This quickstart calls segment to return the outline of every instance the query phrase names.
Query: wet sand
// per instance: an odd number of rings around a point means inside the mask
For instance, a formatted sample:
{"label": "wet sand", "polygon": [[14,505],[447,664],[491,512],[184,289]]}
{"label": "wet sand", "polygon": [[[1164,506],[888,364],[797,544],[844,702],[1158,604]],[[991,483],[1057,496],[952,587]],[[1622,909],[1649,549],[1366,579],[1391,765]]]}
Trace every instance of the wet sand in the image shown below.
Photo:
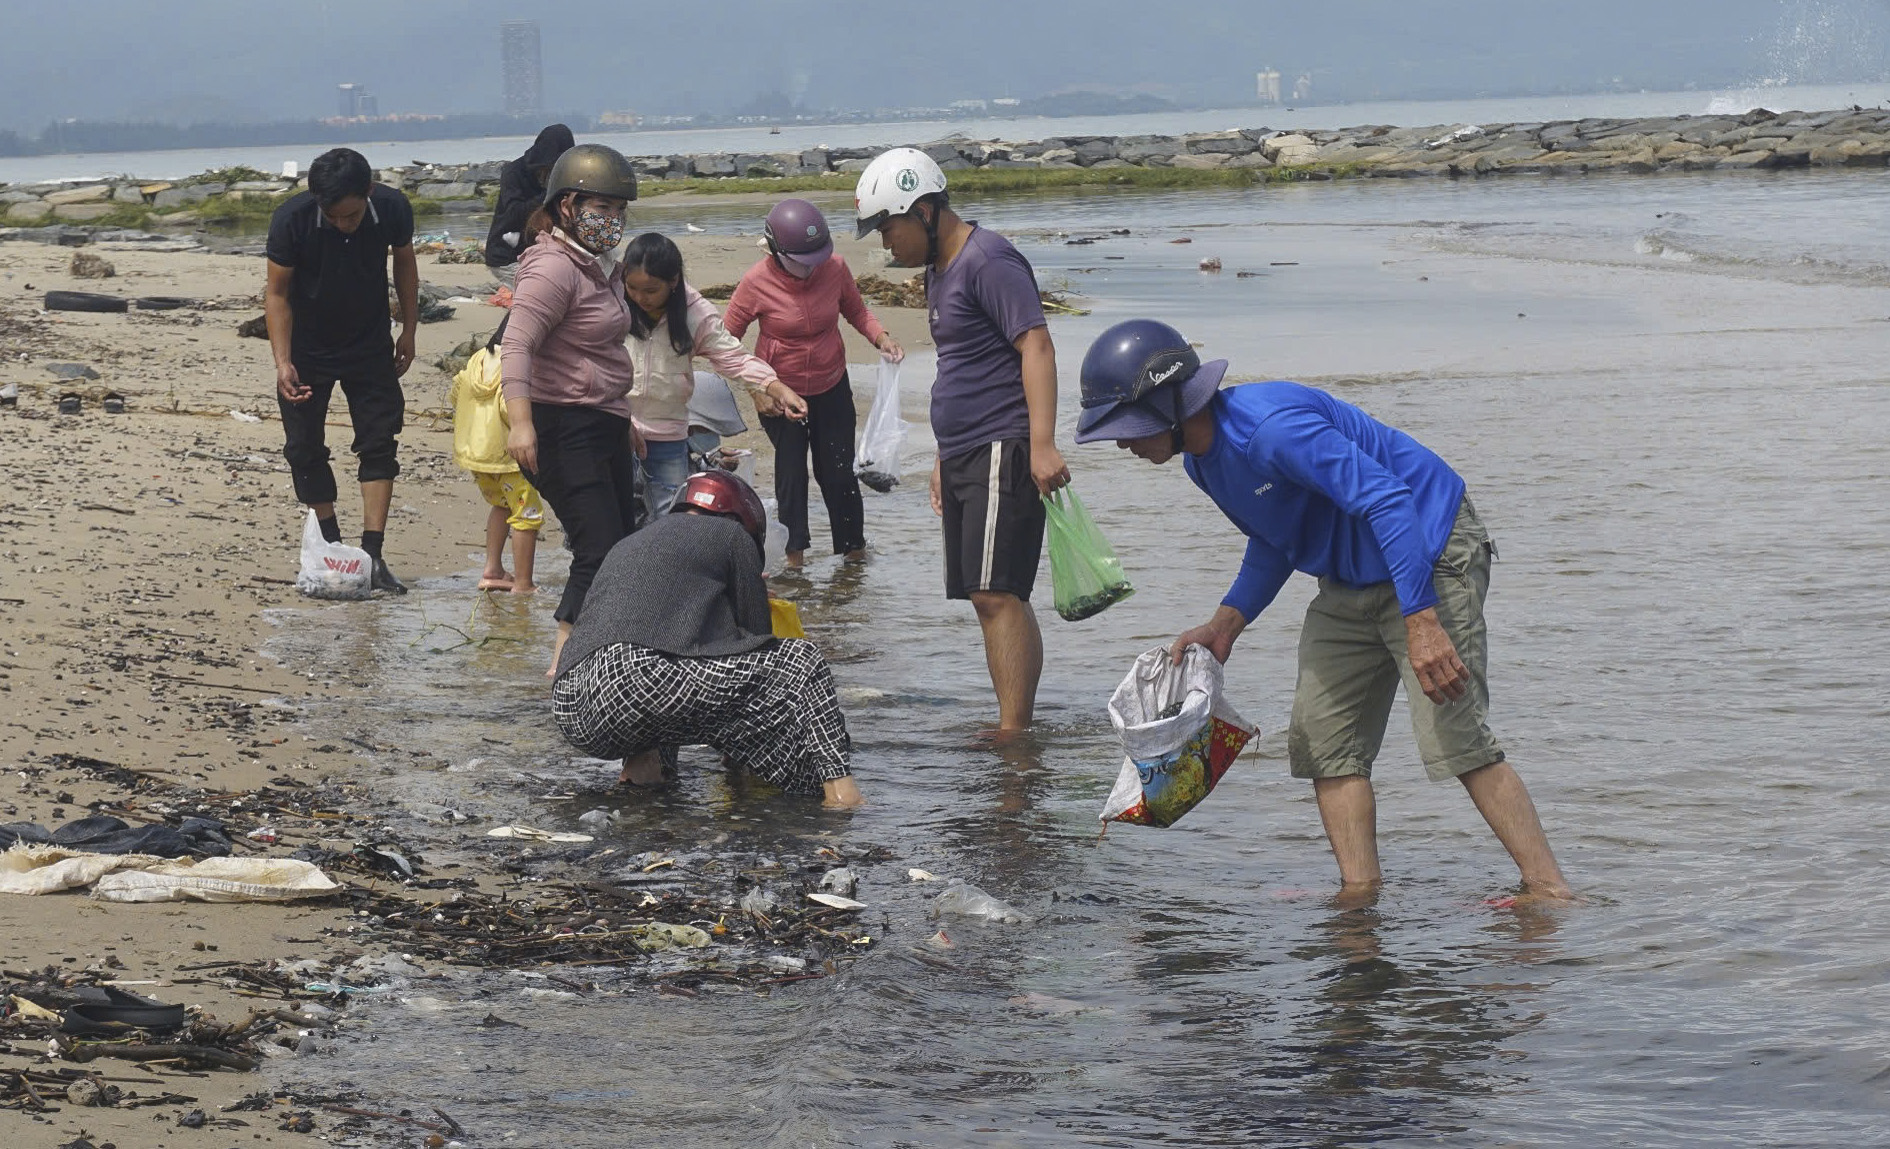
{"label": "wet sand", "polygon": [[[361,765],[352,747],[315,743],[294,728],[295,710],[268,702],[358,692],[365,683],[301,680],[258,652],[271,633],[263,612],[304,603],[292,587],[303,519],[283,463],[268,342],[236,335],[237,324],[261,312],[262,260],[252,256],[181,252],[99,251],[118,268],[114,279],[74,281],[67,273],[71,248],[0,244],[0,384],[20,384],[19,407],[0,411],[9,495],[0,511],[0,746],[11,777],[0,791],[0,821],[65,822],[126,798],[125,776],[87,761],[144,773],[160,785],[223,794],[346,778]],[[344,928],[347,910],[329,906],[119,905],[69,894],[0,898],[0,969],[122,963],[129,988],[235,1021],[257,1003],[190,965],[334,956],[340,947],[321,931]],[[431,361],[498,322],[498,308],[459,303],[454,319],[419,327],[417,361],[404,380],[410,410],[385,553],[407,581],[465,570],[482,544],[486,508],[470,480],[452,464],[446,377]],[[210,1144],[235,1132],[175,1128],[176,1109],[66,1109],[43,1120],[14,1112],[0,1117],[14,1146],[62,1145],[83,1132],[98,1145]],[[58,289],[194,297],[203,308],[121,314],[40,313],[43,292]],[[682,237],[693,283],[733,282],[758,255],[751,239]],[[222,1073],[164,1080],[162,1087],[196,1097],[207,1112],[267,1086],[275,1074]],[[344,535],[358,536],[361,507],[350,491],[345,403],[338,392],[330,420]],[[482,266],[442,265],[423,254],[421,279],[483,299],[492,285]],[[875,311],[909,351],[928,347],[922,311],[879,307]],[[237,852],[284,854],[308,844],[347,850],[351,834],[296,839]],[[320,1137],[276,1131],[277,1115],[250,1112],[252,1128],[280,1144],[320,1144]],[[29,1065],[43,1052],[0,1036],[0,1071]],[[100,378],[64,382],[45,368],[52,362],[87,363]],[[55,415],[55,396],[69,388],[86,396],[82,415]],[[127,412],[108,416],[98,402],[108,389],[126,396]],[[850,361],[869,362],[872,349],[847,327]],[[768,452],[757,430],[730,443]],[[550,613],[557,596],[542,590],[532,607]],[[239,836],[257,823],[237,820],[229,828]]]}

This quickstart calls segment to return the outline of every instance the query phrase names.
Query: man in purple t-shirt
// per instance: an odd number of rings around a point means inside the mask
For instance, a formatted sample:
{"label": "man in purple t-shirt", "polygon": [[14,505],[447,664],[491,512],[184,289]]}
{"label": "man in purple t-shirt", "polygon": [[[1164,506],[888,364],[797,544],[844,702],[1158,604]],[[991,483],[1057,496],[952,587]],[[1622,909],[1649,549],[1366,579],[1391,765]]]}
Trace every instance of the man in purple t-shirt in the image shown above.
{"label": "man in purple t-shirt", "polygon": [[855,193],[860,237],[877,230],[897,266],[924,266],[930,329],[939,362],[930,411],[939,453],[930,482],[933,510],[943,518],[947,597],[972,601],[983,631],[989,672],[999,704],[1002,731],[1029,727],[1043,660],[1042,637],[1029,602],[1041,557],[1045,521],[1041,497],[1069,483],[1069,472],[1054,440],[1057,387],[1055,355],[1030,263],[1007,240],[958,216],[948,205],[944,173],[924,152],[904,147],[881,154],[864,170]]}

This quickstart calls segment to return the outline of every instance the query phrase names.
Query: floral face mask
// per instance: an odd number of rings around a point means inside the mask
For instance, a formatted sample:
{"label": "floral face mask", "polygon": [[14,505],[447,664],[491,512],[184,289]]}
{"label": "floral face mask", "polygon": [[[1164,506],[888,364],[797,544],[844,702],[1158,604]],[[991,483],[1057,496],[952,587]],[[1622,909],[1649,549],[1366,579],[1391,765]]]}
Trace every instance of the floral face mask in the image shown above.
{"label": "floral face mask", "polygon": [[573,236],[586,249],[599,254],[613,249],[622,241],[625,231],[625,219],[593,211],[579,211],[573,227]]}

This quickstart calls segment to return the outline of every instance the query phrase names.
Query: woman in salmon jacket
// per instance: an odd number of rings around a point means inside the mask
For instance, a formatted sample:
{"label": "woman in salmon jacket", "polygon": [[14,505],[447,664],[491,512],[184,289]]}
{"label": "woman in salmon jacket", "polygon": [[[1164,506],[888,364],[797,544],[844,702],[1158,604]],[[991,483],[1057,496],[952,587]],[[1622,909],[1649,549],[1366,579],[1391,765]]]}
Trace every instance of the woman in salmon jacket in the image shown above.
{"label": "woman in salmon jacket", "polygon": [[813,473],[826,507],[834,553],[856,561],[865,555],[863,502],[854,466],[856,414],[839,323],[842,317],[891,361],[900,361],[905,353],[867,307],[845,261],[835,254],[827,222],[817,207],[808,201],[788,198],[771,209],[763,231],[770,255],[747,270],[731,298],[725,322],[730,333],[739,339],[753,320],[761,324],[756,353],[769,362],[789,388],[804,398],[809,413],[803,423],[765,414],[761,423],[776,451],[774,481],[780,521],[788,529],[787,562],[798,567],[811,540],[808,519],[808,457],[811,448]]}
{"label": "woman in salmon jacket", "polygon": [[501,349],[502,390],[508,419],[507,452],[557,514],[572,553],[569,575],[555,615],[559,625],[552,666],[568,637],[596,572],[613,545],[635,529],[638,509],[634,491],[637,453],[629,397],[634,372],[624,341],[632,326],[632,312],[623,292],[623,268],[611,255],[622,240],[627,203],[637,196],[635,172],[623,155],[606,146],[585,143],[567,150],[554,164],[543,205],[530,216]]}
{"label": "woman in salmon jacket", "polygon": [[682,255],[672,240],[658,233],[645,233],[634,238],[624,251],[624,288],[631,304],[629,352],[635,377],[630,393],[630,412],[645,447],[645,503],[651,517],[666,512],[689,474],[687,405],[694,388],[693,360],[699,356],[720,376],[748,386],[759,414],[805,419],[806,403],[779,380],[770,365],[750,353],[729,333],[717,308],[684,280]]}

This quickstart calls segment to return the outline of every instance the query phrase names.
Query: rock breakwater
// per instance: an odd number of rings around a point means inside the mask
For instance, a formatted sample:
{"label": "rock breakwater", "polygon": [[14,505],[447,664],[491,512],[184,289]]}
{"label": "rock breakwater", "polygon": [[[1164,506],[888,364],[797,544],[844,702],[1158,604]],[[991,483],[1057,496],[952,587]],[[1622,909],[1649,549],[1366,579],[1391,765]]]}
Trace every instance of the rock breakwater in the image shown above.
{"label": "rock breakwater", "polygon": [[[956,138],[918,145],[948,171],[970,173],[963,184],[1028,188],[1040,172],[1045,184],[1147,182],[1146,173],[1166,170],[1168,185],[1349,178],[1478,178],[1492,176],[1890,166],[1890,110],[1854,108],[1816,112],[1754,110],[1745,114],[1409,127],[1368,125],[1332,131],[1244,129],[1176,135],[1072,136],[1021,142]],[[106,226],[185,225],[263,211],[301,185],[240,170],[164,182],[124,179],[0,187],[0,222],[18,229],[64,224]],[[786,152],[632,156],[649,190],[697,190],[728,181],[781,181],[784,187],[843,187],[882,147],[835,147]],[[474,210],[487,207],[496,191],[503,161],[456,165],[416,164],[384,168],[377,177],[431,208]]]}

